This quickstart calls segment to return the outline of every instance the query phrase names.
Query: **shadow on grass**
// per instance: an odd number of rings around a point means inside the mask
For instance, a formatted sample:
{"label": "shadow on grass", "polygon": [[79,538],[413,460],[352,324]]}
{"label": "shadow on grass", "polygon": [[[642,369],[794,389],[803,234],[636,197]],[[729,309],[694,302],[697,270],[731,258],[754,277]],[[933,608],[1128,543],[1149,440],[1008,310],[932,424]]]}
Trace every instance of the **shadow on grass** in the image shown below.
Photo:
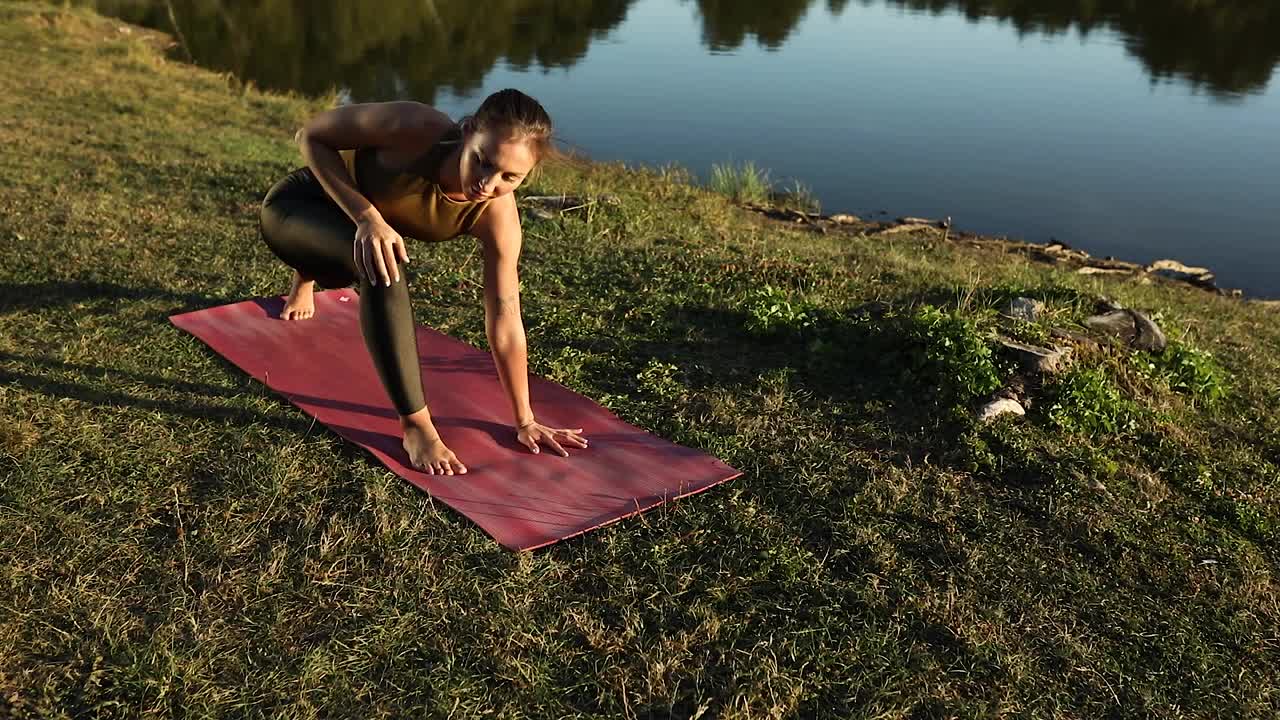
{"label": "shadow on grass", "polygon": [[167,320],[168,315],[201,309],[245,299],[213,296],[148,287],[133,287],[91,280],[64,280],[27,283],[0,282],[0,313],[17,311],[34,312],[48,311],[88,303],[86,307],[76,308],[77,313],[96,315],[109,315],[118,311],[118,307],[103,301],[163,301],[175,304],[159,313]]}
{"label": "shadow on grass", "polygon": [[[265,427],[288,438],[304,439],[313,434],[333,433],[333,451],[349,461],[359,457],[372,464],[379,463],[366,449],[342,440],[341,434],[297,411],[282,397],[276,397],[281,404],[279,412],[267,413],[231,406],[253,396],[254,392],[166,378],[161,376],[85,364],[68,363],[45,357],[26,356],[0,351],[0,384],[43,395],[55,401],[68,399],[98,407],[121,407],[143,412],[154,411],[162,414],[168,419],[155,421],[156,425],[169,424],[176,428],[190,428],[189,420],[224,422],[227,427],[219,431],[222,439],[206,446],[215,459],[213,467],[198,463],[186,463],[175,468],[175,480],[184,480],[191,498],[199,505],[215,503],[234,495],[265,499],[255,484],[273,481],[260,476],[243,485],[230,486],[220,457],[231,458],[244,451],[235,441],[241,427],[251,426]],[[345,481],[324,483],[322,492],[305,497],[308,504],[324,506],[323,523],[335,517],[356,518],[366,513],[366,493],[362,482]],[[168,504],[145,510],[145,542],[155,552],[171,550],[179,543],[179,520]],[[284,511],[270,521],[258,541],[258,552],[266,557],[274,544],[288,541],[306,531],[301,513]],[[188,531],[199,526],[201,515],[196,513],[186,519]],[[464,525],[465,518],[450,515],[447,522]],[[259,386],[258,395],[274,395],[264,386]],[[137,389],[130,392],[120,390],[121,385]]]}
{"label": "shadow on grass", "polygon": [[[306,433],[311,425],[309,419],[275,416],[208,402],[215,398],[228,401],[245,395],[245,391],[104,366],[70,363],[53,358],[0,351],[0,363],[19,367],[0,368],[0,380],[49,397],[71,399],[95,405],[127,407],[157,411],[180,417],[221,420],[231,423],[259,423],[283,430]],[[203,309],[244,299],[214,296],[149,287],[133,287],[91,280],[69,280],[26,283],[0,283],[0,313],[65,311],[73,306],[75,314],[108,315],[116,313],[121,302],[163,302],[169,306],[147,314],[173,332],[181,332],[167,322],[170,315]],[[123,385],[141,385],[158,395],[187,396],[165,399],[128,393],[115,389]],[[236,376],[243,376],[243,372],[217,354],[210,351],[225,370]]]}
{"label": "shadow on grass", "polygon": [[[761,377],[786,371],[788,388],[801,407],[824,411],[836,410],[859,449],[878,457],[905,463],[922,461],[925,454],[936,448],[938,425],[945,409],[939,405],[936,388],[904,375],[897,359],[909,341],[894,334],[898,331],[891,323],[877,324],[875,310],[826,315],[806,330],[758,334],[748,331],[749,314],[734,309],[675,308],[666,321],[686,330],[671,341],[642,343],[641,355],[684,368],[698,368],[685,379],[690,391],[737,390],[757,384]],[[881,444],[892,436],[892,448]],[[876,432],[856,431],[874,427]]]}
{"label": "shadow on grass", "polygon": [[[209,398],[229,400],[245,396],[245,392],[216,386],[98,366],[69,363],[45,357],[24,356],[0,351],[0,363],[19,366],[19,370],[0,367],[0,382],[53,398],[68,399],[105,407],[126,407],[163,412],[170,415],[201,419],[211,419],[237,423],[258,423],[284,430],[307,432],[309,423],[301,418],[297,420],[208,403]],[[159,393],[200,396],[200,399],[161,399],[145,397],[109,389],[118,384],[141,384]]]}
{"label": "shadow on grass", "polygon": [[[946,473],[959,472],[960,438],[968,427],[964,411],[978,401],[965,395],[967,384],[946,375],[948,364],[918,365],[923,354],[913,321],[879,303],[812,314],[804,327],[783,327],[768,333],[749,330],[753,317],[746,309],[689,305],[668,307],[646,317],[646,325],[620,329],[615,339],[593,338],[581,342],[582,349],[607,357],[631,357],[632,368],[596,381],[611,392],[630,393],[637,389],[627,375],[640,375],[649,359],[678,367],[679,384],[693,395],[760,396],[762,379],[782,376],[786,380],[775,391],[786,395],[775,436],[763,438],[729,437],[724,439],[749,457],[750,495],[793,532],[795,540],[820,557],[849,540],[834,519],[847,516],[850,503],[878,473],[886,470],[917,477],[927,465]],[[881,515],[880,520],[900,529],[899,552],[941,572],[962,561],[952,547],[918,539],[939,532],[923,509]],[[893,300],[894,309],[932,304],[945,308],[956,307],[962,294],[941,288]],[[831,569],[850,578],[877,570],[870,555],[851,551]],[[994,305],[1022,294],[1049,299],[1045,294],[1009,287],[969,300],[981,306]],[[803,426],[833,431],[812,442],[788,427],[788,418],[822,418]],[[688,426],[666,420],[660,413],[643,419],[661,434],[688,435]],[[660,396],[641,413],[675,402]],[[716,431],[723,435],[737,432],[731,418]],[[1053,297],[1079,303],[1074,291],[1064,291]],[[768,412],[755,403],[743,406],[746,412]],[[796,469],[804,465],[817,469],[816,473]]]}
{"label": "shadow on grass", "polygon": [[[229,400],[244,396],[244,391],[105,366],[70,363],[53,358],[0,351],[0,362],[20,366],[16,369],[0,369],[0,378],[25,389],[52,397],[73,399],[96,405],[132,407],[194,418],[263,423],[280,429],[305,431],[309,423],[208,403],[211,398]],[[130,287],[112,283],[79,280],[29,283],[0,283],[0,311],[49,312],[76,306],[74,312],[83,314],[108,315],[115,313],[121,301],[163,301],[174,305],[155,311],[154,320],[177,332],[168,322],[169,315],[212,307],[243,299],[219,297],[154,288]],[[125,393],[113,388],[131,384],[144,386],[157,394],[198,396],[206,402],[181,399],[161,399]],[[243,377],[243,372],[217,354],[210,351],[230,374]]]}

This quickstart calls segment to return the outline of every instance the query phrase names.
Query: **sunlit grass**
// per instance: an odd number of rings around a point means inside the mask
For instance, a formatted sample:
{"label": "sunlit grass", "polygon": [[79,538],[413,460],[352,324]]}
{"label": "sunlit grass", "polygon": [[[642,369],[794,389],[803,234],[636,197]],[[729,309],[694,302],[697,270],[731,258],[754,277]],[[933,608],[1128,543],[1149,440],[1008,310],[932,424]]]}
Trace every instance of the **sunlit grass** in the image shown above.
{"label": "sunlit grass", "polygon": [[799,180],[793,180],[789,183],[783,185],[781,189],[773,191],[771,201],[778,206],[791,208],[810,213],[817,213],[821,211],[821,204],[813,190],[807,185]]}
{"label": "sunlit grass", "polygon": [[751,160],[738,165],[733,163],[712,165],[709,188],[737,202],[767,203],[771,196],[771,185],[768,171],[757,167]]}
{"label": "sunlit grass", "polygon": [[759,168],[749,160],[740,165],[732,163],[724,164],[713,164],[707,188],[728,198],[735,203],[765,205],[798,210],[803,212],[816,213],[820,211],[821,205],[811,188],[796,178],[780,186],[771,179],[770,170]]}

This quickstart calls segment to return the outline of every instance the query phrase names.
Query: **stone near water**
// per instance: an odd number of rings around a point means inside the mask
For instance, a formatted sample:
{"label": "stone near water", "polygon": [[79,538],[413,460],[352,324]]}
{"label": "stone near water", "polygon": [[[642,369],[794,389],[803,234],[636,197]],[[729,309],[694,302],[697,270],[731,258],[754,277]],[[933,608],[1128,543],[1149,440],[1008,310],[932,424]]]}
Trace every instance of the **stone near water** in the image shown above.
{"label": "stone near water", "polygon": [[991,395],[988,402],[992,402],[1002,399],[1012,400],[1019,403],[1024,409],[1028,410],[1032,407],[1034,399],[1028,392],[1028,380],[1022,375],[1014,375],[1006,385]]}
{"label": "stone near water", "polygon": [[887,235],[912,232],[922,230],[936,230],[940,228],[930,223],[906,223],[885,227],[877,231],[879,235]]}
{"label": "stone near water", "polygon": [[1167,341],[1163,333],[1151,319],[1142,313],[1129,309],[1121,309],[1108,312],[1085,319],[1085,325],[1100,333],[1115,337],[1135,348],[1158,353],[1165,349]]}
{"label": "stone near water", "polygon": [[1077,259],[1089,259],[1089,255],[1083,251],[1077,250],[1061,242],[1052,242],[1046,245],[1034,245],[1043,252],[1053,255],[1068,257],[1073,257]]}
{"label": "stone near water", "polygon": [[1005,398],[1001,398],[990,402],[979,409],[978,414],[979,421],[984,422],[988,422],[1004,414],[1015,414],[1021,416],[1026,414],[1025,410],[1021,404],[1015,400]]}
{"label": "stone near water", "polygon": [[1178,261],[1170,259],[1161,259],[1152,263],[1145,268],[1147,272],[1168,278],[1210,288],[1214,286],[1214,274],[1207,268],[1187,266]]}
{"label": "stone near water", "polygon": [[1060,347],[1046,348],[1019,342],[1009,338],[997,335],[996,340],[1004,347],[1013,351],[1023,366],[1029,370],[1043,374],[1053,374],[1064,368],[1069,361],[1071,354],[1071,347]]}
{"label": "stone near water", "polygon": [[1013,299],[1001,310],[1001,314],[1008,318],[1030,322],[1037,320],[1045,308],[1044,303],[1034,299],[1023,297],[1018,297]]}
{"label": "stone near water", "polygon": [[1122,339],[1126,343],[1131,342],[1136,336],[1136,327],[1132,316],[1125,310],[1113,310],[1102,314],[1089,317],[1084,321],[1086,326],[1098,332]]}
{"label": "stone near water", "polygon": [[1167,340],[1160,328],[1147,316],[1137,311],[1129,310],[1134,319],[1137,333],[1133,346],[1139,349],[1157,353],[1163,352],[1167,345]]}
{"label": "stone near water", "polygon": [[834,223],[843,225],[848,224],[856,224],[862,222],[861,219],[854,215],[845,213],[832,215],[827,219]]}

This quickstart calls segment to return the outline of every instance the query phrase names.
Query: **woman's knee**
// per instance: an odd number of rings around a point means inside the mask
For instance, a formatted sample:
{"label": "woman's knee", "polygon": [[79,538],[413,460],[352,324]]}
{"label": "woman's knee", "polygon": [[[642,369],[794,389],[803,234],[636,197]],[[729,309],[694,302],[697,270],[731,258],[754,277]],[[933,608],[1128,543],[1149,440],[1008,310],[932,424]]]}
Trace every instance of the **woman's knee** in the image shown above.
{"label": "woman's knee", "polygon": [[345,287],[358,279],[352,252],[355,229],[349,218],[326,196],[317,196],[291,176],[270,191],[261,204],[259,216],[260,235],[271,251],[284,263],[319,282],[325,287]]}
{"label": "woman's knee", "polygon": [[297,270],[299,257],[286,238],[287,234],[284,230],[284,223],[286,216],[276,204],[268,200],[263,202],[260,209],[258,226],[260,238],[279,259]]}
{"label": "woman's knee", "polygon": [[376,282],[370,282],[362,270],[357,270],[355,278],[362,299],[368,298],[377,303],[388,306],[401,304],[406,305],[410,304],[410,299],[407,276],[403,268],[399,268],[400,276],[398,280],[393,278],[389,286],[380,279]]}

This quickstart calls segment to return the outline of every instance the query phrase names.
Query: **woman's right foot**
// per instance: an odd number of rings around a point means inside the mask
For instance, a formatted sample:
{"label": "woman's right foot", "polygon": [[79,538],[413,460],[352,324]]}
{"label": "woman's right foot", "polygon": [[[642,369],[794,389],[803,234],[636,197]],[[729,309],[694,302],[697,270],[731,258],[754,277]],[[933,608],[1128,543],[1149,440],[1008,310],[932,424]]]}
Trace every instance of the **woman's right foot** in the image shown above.
{"label": "woman's right foot", "polygon": [[295,270],[288,296],[283,310],[281,311],[280,318],[284,320],[298,320],[307,319],[313,316],[315,312],[313,295],[314,285],[314,280],[306,280]]}
{"label": "woman's right foot", "polygon": [[411,425],[403,428],[403,439],[402,444],[414,468],[429,474],[453,475],[467,473],[467,468],[458,460],[456,456],[443,442],[436,433],[416,426]]}

